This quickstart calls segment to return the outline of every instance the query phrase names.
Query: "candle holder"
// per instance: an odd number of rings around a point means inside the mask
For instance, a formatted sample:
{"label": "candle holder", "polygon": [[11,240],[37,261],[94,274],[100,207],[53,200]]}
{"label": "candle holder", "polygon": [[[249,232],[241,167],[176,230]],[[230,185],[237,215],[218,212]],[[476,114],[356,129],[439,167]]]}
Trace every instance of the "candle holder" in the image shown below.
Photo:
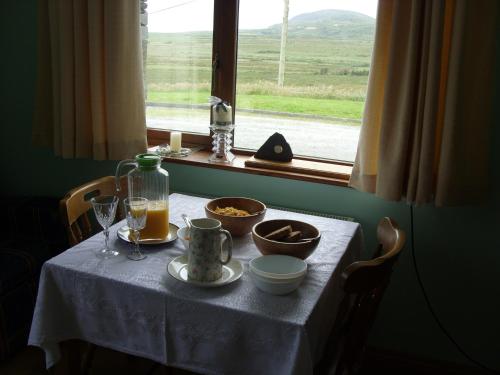
{"label": "candle holder", "polygon": [[215,96],[212,96],[208,99],[211,105],[212,121],[210,128],[213,133],[212,139],[213,137],[212,148],[213,154],[209,157],[208,161],[214,163],[231,163],[235,158],[234,154],[230,153],[231,147],[232,132],[234,128],[232,108],[229,103]]}
{"label": "candle holder", "polygon": [[234,125],[229,123],[230,124],[212,124],[210,127],[213,133],[213,143],[212,141],[213,149],[212,147],[213,154],[208,158],[209,162],[218,163],[231,163],[235,159],[235,155],[230,151],[232,146],[231,147],[232,132],[234,128]]}
{"label": "candle holder", "polygon": [[176,152],[172,151],[172,150],[169,144],[161,144],[157,146],[157,147],[154,151],[154,152],[163,157],[185,157],[191,154],[194,151],[190,148],[186,148],[184,147],[180,148],[180,150]]}

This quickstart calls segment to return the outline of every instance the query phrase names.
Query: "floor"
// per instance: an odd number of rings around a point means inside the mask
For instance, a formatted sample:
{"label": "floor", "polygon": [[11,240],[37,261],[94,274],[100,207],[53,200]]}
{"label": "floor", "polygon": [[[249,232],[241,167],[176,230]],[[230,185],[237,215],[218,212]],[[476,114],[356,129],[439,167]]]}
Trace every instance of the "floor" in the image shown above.
{"label": "floor", "polygon": [[[96,352],[89,375],[106,375],[110,374],[141,375],[197,375],[191,372],[178,369],[168,369],[148,360],[127,355],[103,348],[99,348]],[[374,374],[395,375],[483,375],[487,373],[476,368],[470,368],[443,366],[436,366],[431,364],[401,361],[395,361],[389,358],[384,358],[379,355],[373,358],[373,355],[366,358],[365,364],[358,375],[370,375]],[[44,358],[41,350],[34,347],[28,347],[11,360],[5,363],[0,364],[0,375],[48,375],[53,373],[44,369]]]}
{"label": "floor", "polygon": [[[196,375],[190,372],[176,369],[168,370],[161,366],[156,364],[150,360],[134,357],[133,358],[121,353],[103,348],[99,348],[95,353],[89,375],[106,375],[110,374],[145,375]],[[47,375],[52,373],[44,369],[45,363],[42,351],[34,347],[28,347],[8,362],[0,364],[0,375]]]}

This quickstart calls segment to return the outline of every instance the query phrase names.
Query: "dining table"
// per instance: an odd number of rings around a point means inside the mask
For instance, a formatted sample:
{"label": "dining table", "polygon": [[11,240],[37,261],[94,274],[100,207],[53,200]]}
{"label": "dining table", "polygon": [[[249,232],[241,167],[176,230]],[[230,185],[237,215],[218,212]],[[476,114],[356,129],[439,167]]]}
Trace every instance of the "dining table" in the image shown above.
{"label": "dining table", "polygon": [[[152,360],[161,364],[205,374],[312,374],[315,365],[320,359],[342,299],[341,274],[346,266],[359,259],[363,245],[363,235],[360,224],[354,221],[340,220],[325,216],[268,207],[264,220],[285,218],[307,222],[317,227],[322,235],[316,250],[306,259],[307,274],[300,286],[290,294],[276,295],[263,292],[254,285],[249,275],[249,261],[262,255],[254,243],[251,234],[233,238],[232,258],[243,268],[241,273],[224,284],[208,287],[174,277],[167,270],[170,263],[187,253],[180,239],[157,245],[141,245],[141,250],[148,256],[142,261],[127,260],[126,254],[132,250],[133,244],[117,236],[127,222],[119,221],[110,228],[110,246],[120,252],[118,256],[103,260],[94,254],[103,245],[104,237],[101,232],[72,247],[44,263],[41,273],[36,304],[28,344],[40,347],[45,354],[47,368],[53,367],[61,358],[61,344],[67,340],[78,339],[103,347]],[[169,195],[170,222],[179,227],[185,226],[181,215],[185,214],[192,218],[205,218],[204,207],[209,200],[205,198],[177,193]]]}

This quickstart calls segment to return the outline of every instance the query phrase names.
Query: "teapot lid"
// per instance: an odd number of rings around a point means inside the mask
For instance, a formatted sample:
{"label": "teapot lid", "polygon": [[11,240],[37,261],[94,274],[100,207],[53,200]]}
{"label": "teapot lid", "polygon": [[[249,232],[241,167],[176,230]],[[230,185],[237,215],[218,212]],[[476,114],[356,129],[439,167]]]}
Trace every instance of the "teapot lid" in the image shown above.
{"label": "teapot lid", "polygon": [[140,168],[142,167],[149,168],[155,167],[160,163],[161,159],[159,155],[155,154],[147,153],[143,153],[145,154],[140,154],[136,155],[135,159],[137,162]]}

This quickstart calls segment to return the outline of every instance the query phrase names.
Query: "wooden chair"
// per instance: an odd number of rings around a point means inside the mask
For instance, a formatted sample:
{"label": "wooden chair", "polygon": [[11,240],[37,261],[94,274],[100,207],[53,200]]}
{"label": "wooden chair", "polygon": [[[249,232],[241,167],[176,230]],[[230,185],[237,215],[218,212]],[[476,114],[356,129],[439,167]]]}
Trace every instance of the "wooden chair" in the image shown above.
{"label": "wooden chair", "polygon": [[[116,191],[115,176],[107,176],[92,181],[69,191],[66,195],[60,202],[60,209],[61,217],[66,228],[70,245],[73,246],[81,242],[96,232],[91,223],[88,212],[92,209],[90,198],[103,195],[117,195],[122,199],[126,197],[128,191],[126,178],[120,178],[121,188],[120,192]],[[117,209],[117,217],[119,220],[121,210]]]}
{"label": "wooden chair", "polygon": [[[92,235],[97,231],[103,230],[102,228],[93,226],[91,218],[93,214],[91,211],[92,207],[90,200],[93,197],[105,195],[117,195],[121,199],[125,198],[128,190],[126,177],[120,179],[121,190],[118,192],[116,188],[115,176],[107,176],[92,181],[70,190],[59,203],[60,214],[63,222],[66,228],[68,239],[71,246],[78,244]],[[65,357],[67,362],[55,369],[55,373],[77,373],[88,374],[96,346],[94,345],[85,343],[79,340],[71,340],[64,343],[63,350],[66,354]],[[122,217],[120,208],[117,209],[117,221]],[[80,360],[82,356],[81,352],[84,352],[82,361]]]}
{"label": "wooden chair", "polygon": [[[90,198],[103,195],[116,195],[122,200],[127,197],[128,189],[127,180],[126,176],[122,176],[120,180],[120,192],[116,190],[115,176],[107,176],[92,181],[69,191],[60,202],[60,213],[66,228],[70,245],[73,246],[93,235],[96,230],[99,231],[103,229],[98,227],[94,230],[89,212],[92,208]],[[97,346],[80,340],[69,340],[62,343],[63,358],[60,364],[55,366],[51,373],[58,374],[80,374],[85,375],[89,373]],[[122,211],[118,207],[116,220],[120,220],[124,218]],[[154,363],[148,373],[154,372],[161,365]],[[126,354],[127,361],[133,361],[133,355]],[[170,373],[169,367],[163,367],[164,373]],[[94,215],[91,211],[90,215]]]}
{"label": "wooden chair", "polygon": [[332,374],[353,374],[358,371],[366,339],[375,319],[378,306],[389,283],[393,268],[405,244],[405,232],[399,228],[396,222],[386,216],[379,223],[377,229],[378,247],[372,259],[367,261],[357,261],[346,267],[342,274],[342,288],[345,294],[322,358],[315,368],[315,374],[321,375]]}

